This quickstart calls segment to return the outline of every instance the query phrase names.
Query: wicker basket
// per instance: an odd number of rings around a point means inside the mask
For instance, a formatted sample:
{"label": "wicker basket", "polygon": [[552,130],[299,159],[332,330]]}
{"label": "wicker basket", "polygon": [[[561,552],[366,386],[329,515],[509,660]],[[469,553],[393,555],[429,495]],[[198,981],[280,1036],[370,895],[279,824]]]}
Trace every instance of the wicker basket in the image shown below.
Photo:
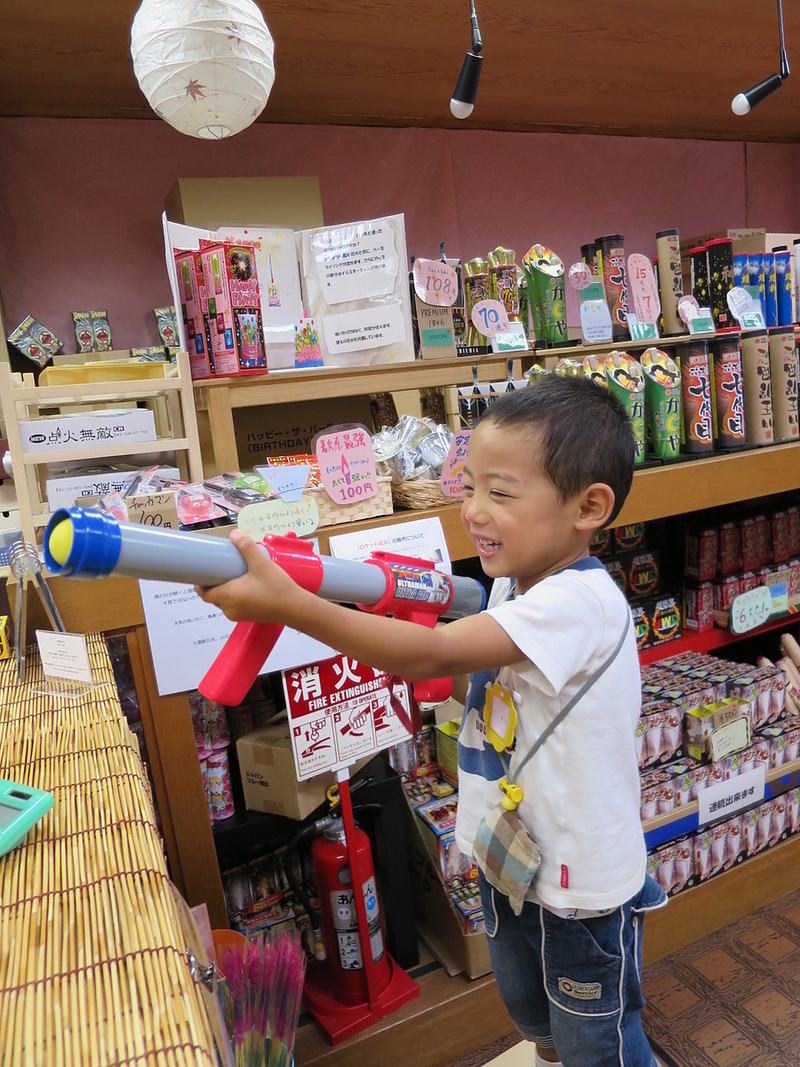
{"label": "wicker basket", "polygon": [[330,498],[323,487],[308,491],[317,503],[320,518],[319,526],[324,527],[375,518],[393,513],[391,479],[387,477],[377,477],[377,490],[375,495],[365,500],[345,505],[337,503]]}
{"label": "wicker basket", "polygon": [[397,507],[414,510],[422,510],[439,506],[449,502],[442,492],[439,481],[421,480],[413,480],[391,485],[391,489],[394,502]]}

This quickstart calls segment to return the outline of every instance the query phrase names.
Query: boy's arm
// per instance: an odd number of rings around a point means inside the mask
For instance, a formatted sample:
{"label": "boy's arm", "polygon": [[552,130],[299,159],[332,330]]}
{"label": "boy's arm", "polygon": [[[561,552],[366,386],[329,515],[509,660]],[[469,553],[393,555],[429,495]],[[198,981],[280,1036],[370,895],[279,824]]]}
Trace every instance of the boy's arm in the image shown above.
{"label": "boy's arm", "polygon": [[506,633],[490,616],[484,613],[431,629],[412,623],[380,617],[329,603],[302,589],[249,538],[237,531],[230,537],[247,562],[249,574],[219,586],[196,590],[203,600],[218,607],[233,621],[274,622],[285,624],[337,649],[344,655],[391,673],[413,678],[433,678],[497,668],[519,662],[524,656]]}

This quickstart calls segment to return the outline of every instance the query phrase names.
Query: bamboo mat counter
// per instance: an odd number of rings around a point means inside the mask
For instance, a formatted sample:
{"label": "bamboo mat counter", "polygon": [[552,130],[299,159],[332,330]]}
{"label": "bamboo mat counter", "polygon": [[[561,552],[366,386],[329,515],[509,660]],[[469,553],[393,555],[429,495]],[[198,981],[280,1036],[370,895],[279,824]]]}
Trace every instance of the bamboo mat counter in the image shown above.
{"label": "bamboo mat counter", "polygon": [[148,783],[136,742],[121,711],[107,650],[101,636],[87,637],[96,688],[80,702],[34,694],[44,684],[35,648],[28,651],[28,684],[18,683],[14,661],[0,662],[0,777],[53,792],[56,804],[19,847],[0,860],[0,1067],[212,1067],[216,1062],[207,1014],[184,958],[186,944],[172,893]]}

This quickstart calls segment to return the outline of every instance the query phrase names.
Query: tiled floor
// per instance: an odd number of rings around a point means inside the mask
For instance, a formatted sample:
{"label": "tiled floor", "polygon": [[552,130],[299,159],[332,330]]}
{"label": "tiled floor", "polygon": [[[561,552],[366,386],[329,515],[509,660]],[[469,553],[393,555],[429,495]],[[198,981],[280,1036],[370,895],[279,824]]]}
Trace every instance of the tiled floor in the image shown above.
{"label": "tiled floor", "polygon": [[[647,968],[643,985],[648,1002],[644,1015],[645,1028],[664,1067],[798,1067],[800,1063],[800,895],[799,891]],[[474,1053],[450,1067],[532,1067],[531,1046],[512,1036]]]}
{"label": "tiled floor", "polygon": [[796,1067],[800,1062],[800,890],[758,912],[647,968],[644,978],[644,992],[649,1001],[644,1013],[645,1028],[655,1043],[680,1067]]}

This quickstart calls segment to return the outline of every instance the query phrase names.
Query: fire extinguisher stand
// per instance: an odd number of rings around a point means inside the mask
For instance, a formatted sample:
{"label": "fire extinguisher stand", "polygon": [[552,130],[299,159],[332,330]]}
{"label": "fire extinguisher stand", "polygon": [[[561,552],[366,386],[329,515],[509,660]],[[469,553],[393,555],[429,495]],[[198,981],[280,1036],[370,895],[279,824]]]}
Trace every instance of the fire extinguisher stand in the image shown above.
{"label": "fire extinguisher stand", "polygon": [[392,976],[382,993],[378,993],[375,964],[373,960],[366,906],[362,889],[365,879],[358,850],[351,846],[355,839],[355,827],[349,785],[349,767],[337,771],[340,804],[357,917],[365,986],[363,1003],[350,1006],[342,1004],[330,991],[330,976],[326,961],[309,961],[305,983],[305,995],[311,1014],[335,1046],[351,1036],[371,1026],[374,1022],[391,1014],[420,995],[419,985],[386,953]]}

